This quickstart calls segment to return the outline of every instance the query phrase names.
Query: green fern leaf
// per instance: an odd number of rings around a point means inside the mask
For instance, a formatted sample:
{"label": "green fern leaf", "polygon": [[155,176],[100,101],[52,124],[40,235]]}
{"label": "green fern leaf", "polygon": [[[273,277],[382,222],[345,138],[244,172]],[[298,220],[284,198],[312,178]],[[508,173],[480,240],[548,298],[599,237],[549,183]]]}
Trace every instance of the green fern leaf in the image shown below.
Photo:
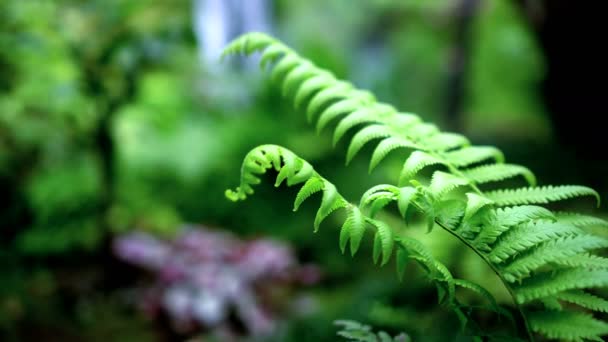
{"label": "green fern leaf", "polygon": [[295,108],[299,109],[305,101],[307,99],[314,95],[317,92],[328,87],[337,81],[336,80],[331,73],[324,71],[316,75],[305,80],[300,86],[297,90],[294,96],[294,104]]}
{"label": "green fern leaf", "polygon": [[491,182],[500,181],[517,176],[523,176],[532,187],[536,184],[536,179],[532,172],[526,168],[518,165],[508,164],[491,164],[489,165],[485,165],[463,171],[464,176],[477,184],[481,184]]}
{"label": "green fern leaf", "polygon": [[381,184],[372,187],[369,189],[361,196],[360,205],[362,207],[369,205],[371,202],[377,198],[377,194],[380,194],[382,196],[390,196],[398,194],[399,190],[398,188],[392,185],[386,184]]}
{"label": "green fern leaf", "polygon": [[373,98],[371,93],[359,90],[353,89],[352,84],[342,81],[338,81],[337,83],[317,93],[310,101],[307,108],[307,118],[311,121],[315,114],[321,110],[325,106],[330,105],[332,101],[349,98],[356,100],[362,103],[370,103]]}
{"label": "green fern leaf", "polygon": [[555,215],[545,208],[537,206],[527,205],[522,206],[499,208],[496,212],[496,221],[507,227],[515,226],[527,222],[534,220],[542,220],[555,221]]}
{"label": "green fern leaf", "polygon": [[547,297],[564,291],[587,288],[603,287],[608,285],[608,270],[591,270],[580,268],[574,269],[563,269],[552,272],[538,274],[525,280],[522,284],[514,288],[517,302],[523,304],[539,298]]}
{"label": "green fern leaf", "polygon": [[369,216],[370,218],[374,218],[378,212],[384,208],[386,206],[395,200],[394,196],[390,196],[392,197],[384,197],[376,199],[371,205],[370,207]]}
{"label": "green fern leaf", "polygon": [[278,83],[280,79],[284,77],[289,71],[295,68],[303,62],[297,55],[293,54],[287,54],[277,62],[272,69],[270,76],[273,83]]}
{"label": "green fern leaf", "polygon": [[291,52],[292,53],[289,49],[284,46],[280,45],[270,45],[263,51],[260,60],[260,66],[263,70],[267,65],[277,62],[276,61],[280,58]]}
{"label": "green fern leaf", "polygon": [[283,96],[287,96],[293,90],[298,88],[305,80],[317,75],[321,74],[321,71],[309,62],[305,62],[300,64],[287,73],[283,81],[282,88],[282,92]]}
{"label": "green fern leaf", "polygon": [[608,313],[608,300],[583,291],[577,290],[569,291],[556,294],[556,298],[563,301],[581,306],[581,307],[595,311],[601,312]]}
{"label": "green fern leaf", "polygon": [[332,104],[322,111],[317,121],[316,128],[317,132],[321,132],[330,122],[341,116],[355,111],[361,108],[364,104],[358,99],[352,99],[348,98],[343,100],[338,101]]}
{"label": "green fern leaf", "polygon": [[347,151],[346,164],[349,164],[354,157],[361,149],[364,145],[373,140],[376,139],[387,137],[391,135],[390,129],[383,125],[370,125],[357,132],[353,137]]}
{"label": "green fern leaf", "polygon": [[378,122],[378,118],[377,116],[379,109],[379,105],[375,104],[377,105],[362,108],[347,114],[347,116],[340,120],[334,131],[334,133],[332,141],[332,145],[335,146],[344,135],[349,130],[359,124],[366,123]]}
{"label": "green fern leaf", "polygon": [[396,149],[400,148],[419,149],[419,146],[412,141],[399,137],[390,137],[382,140],[375,149],[372,155],[369,167],[370,174],[373,170],[388,154]]}
{"label": "green fern leaf", "polygon": [[463,186],[469,185],[468,180],[457,176],[440,171],[437,171],[433,174],[429,188],[429,192],[437,199],[441,199],[448,193],[458,187]]}
{"label": "green fern leaf", "polygon": [[360,124],[364,123],[381,122],[381,117],[395,113],[395,109],[390,106],[376,103],[376,104],[364,107],[356,110],[350,113],[337,124],[332,141],[332,145],[335,146],[350,129]]}
{"label": "green fern leaf", "polygon": [[416,189],[412,187],[403,187],[399,189],[398,200],[398,208],[400,213],[403,218],[405,218],[410,204],[416,197],[418,193]]}
{"label": "green fern leaf", "polygon": [[500,238],[488,256],[491,261],[495,263],[499,263],[516,254],[526,250],[540,243],[564,236],[574,235],[582,233],[580,229],[570,225],[543,221],[525,223],[511,229]]}
{"label": "green fern leaf", "polygon": [[323,220],[333,212],[338,209],[346,207],[348,204],[338,193],[334,185],[326,181],[325,182],[322,200],[321,205],[316,215],[314,222],[314,232],[318,231],[320,225]]}
{"label": "green fern leaf", "polygon": [[583,196],[592,196],[596,198],[598,207],[600,202],[599,194],[594,190],[590,188],[582,186],[567,185],[563,186],[549,186],[522,188],[516,189],[498,190],[486,193],[486,196],[496,202],[497,206],[504,206],[526,204],[546,204],[552,202]]}
{"label": "green fern leaf", "polygon": [[504,163],[504,156],[502,152],[494,147],[486,146],[470,146],[455,151],[449,152],[444,155],[447,162],[457,167],[465,167],[473,164],[477,164],[492,159],[498,163]]}
{"label": "green fern leaf", "polygon": [[433,135],[421,141],[421,145],[425,146],[427,150],[440,151],[445,151],[470,145],[469,140],[461,134],[451,133],[438,133],[440,134]]}
{"label": "green fern leaf", "polygon": [[398,184],[401,185],[405,184],[408,180],[413,179],[415,175],[419,172],[424,168],[428,166],[439,164],[444,164],[443,161],[425,152],[419,151],[414,151],[408,158],[405,163],[401,171]]}
{"label": "green fern leaf", "polygon": [[591,227],[603,227],[608,228],[608,221],[596,217],[575,213],[562,212],[558,212],[556,215],[558,221],[564,223],[571,224],[578,227],[582,228]]}
{"label": "green fern leaf", "polygon": [[467,193],[467,203],[463,220],[468,221],[474,217],[482,208],[490,206],[494,203],[490,200],[474,193]]}
{"label": "green fern leaf", "polygon": [[374,263],[378,263],[377,262],[381,254],[382,256],[381,266],[386,264],[390,259],[394,243],[393,233],[391,228],[385,223],[381,221],[370,219],[366,221],[376,228],[376,232],[374,240],[374,244],[373,255]]}
{"label": "green fern leaf", "polygon": [[435,124],[429,123],[422,122],[409,126],[406,132],[411,139],[418,140],[424,140],[429,138],[435,135],[439,134],[439,130]]}
{"label": "green fern leaf", "polygon": [[608,240],[603,238],[590,235],[579,235],[577,236],[569,236],[550,241],[534,248],[531,252],[516,258],[508,265],[503,268],[504,276],[508,281],[513,282],[528,276],[533,271],[551,262],[569,258],[583,252],[595,249],[608,247]]}
{"label": "green fern leaf", "polygon": [[315,193],[320,191],[324,189],[324,183],[322,179],[318,177],[310,177],[299,191],[295,199],[293,211],[297,211],[301,204],[308,198]]}
{"label": "green fern leaf", "polygon": [[573,268],[582,267],[588,269],[608,269],[608,258],[601,257],[596,255],[592,255],[587,253],[583,253],[566,259],[562,259],[554,261],[555,265]]}
{"label": "green fern leaf", "polygon": [[571,341],[582,341],[587,340],[602,341],[601,336],[608,334],[608,324],[594,318],[588,314],[564,311],[545,311],[543,312],[533,312],[528,314],[530,325],[533,331],[552,339],[557,339]]}
{"label": "green fern leaf", "polygon": [[353,206],[349,206],[349,212],[347,217],[341,229],[340,234],[340,248],[343,254],[344,253],[348,240],[350,240],[350,244],[351,256],[354,256],[358,250],[360,246],[361,241],[365,232],[366,225],[365,218],[357,207]]}

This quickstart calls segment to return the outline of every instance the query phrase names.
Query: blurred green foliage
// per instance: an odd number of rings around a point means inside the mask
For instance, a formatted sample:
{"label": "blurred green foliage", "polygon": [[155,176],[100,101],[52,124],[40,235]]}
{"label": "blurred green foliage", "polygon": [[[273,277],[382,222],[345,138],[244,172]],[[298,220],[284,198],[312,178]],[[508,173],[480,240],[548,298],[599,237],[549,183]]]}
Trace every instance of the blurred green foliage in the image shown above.
{"label": "blurred green foliage", "polygon": [[[261,143],[277,143],[295,150],[340,187],[348,198],[358,198],[363,189],[383,181],[399,165],[387,166],[362,181],[360,175],[366,172],[365,158],[358,158],[349,170],[336,166],[340,151],[332,151],[327,134],[314,135],[301,115],[278,97],[272,85],[253,81],[261,76],[237,63],[202,65],[192,28],[192,2],[188,0],[164,1],[95,0],[85,1],[8,0],[0,3],[0,183],[3,189],[0,225],[0,283],[0,330],[8,339],[25,339],[29,328],[39,329],[40,337],[53,333],[67,340],[113,338],[163,339],[162,328],[152,326],[116,302],[116,290],[134,283],[131,278],[115,272],[107,245],[113,234],[139,228],[170,236],[182,222],[196,222],[223,227],[245,235],[269,234],[296,243],[301,259],[317,263],[325,270],[325,282],[313,292],[320,307],[314,316],[293,320],[284,340],[305,332],[320,340],[333,340],[335,332],[330,322],[342,317],[378,325],[392,334],[404,330],[414,338],[425,335],[425,340],[443,340],[456,329],[456,320],[447,313],[432,311],[424,303],[436,300],[415,269],[406,287],[397,283],[391,270],[376,270],[364,254],[353,260],[339,254],[330,224],[313,237],[308,219],[316,208],[306,204],[298,214],[290,214],[292,193],[287,189],[278,197],[266,184],[258,191],[263,200],[234,204],[224,200],[223,190],[231,186],[245,151]],[[421,115],[429,121],[446,122],[445,98],[450,90],[446,84],[454,42],[455,1],[379,0],[357,3],[348,0],[276,1],[272,5],[277,35],[323,67],[374,91],[380,99]],[[496,133],[508,138],[548,139],[550,133],[541,102],[532,90],[543,74],[543,59],[529,31],[509,0],[485,1],[475,16],[465,104],[461,119],[469,134],[488,138]],[[451,237],[436,231],[426,236],[420,227],[420,238],[434,246],[440,260],[470,274],[466,276],[496,290],[498,282],[475,259],[462,251]]]}

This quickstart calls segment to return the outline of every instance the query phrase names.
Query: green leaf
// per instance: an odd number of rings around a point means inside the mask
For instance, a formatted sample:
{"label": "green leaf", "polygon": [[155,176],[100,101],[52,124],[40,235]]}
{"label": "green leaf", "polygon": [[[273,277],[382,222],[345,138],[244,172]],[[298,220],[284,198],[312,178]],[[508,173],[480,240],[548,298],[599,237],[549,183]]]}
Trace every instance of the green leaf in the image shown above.
{"label": "green leaf", "polygon": [[523,304],[533,300],[554,295],[560,292],[577,289],[603,287],[608,285],[608,270],[591,270],[578,268],[576,269],[563,269],[548,273],[539,274],[527,279],[520,285],[514,288],[517,302]]}
{"label": "green leaf", "polygon": [[376,263],[381,253],[382,259],[381,266],[387,263],[390,259],[393,247],[394,241],[392,229],[385,223],[381,221],[370,219],[366,221],[376,228],[376,232],[374,242],[374,250],[373,254],[374,258],[374,263]]}
{"label": "green leaf", "polygon": [[389,128],[383,125],[376,125],[370,125],[364,128],[354,135],[348,148],[346,160],[346,164],[349,164],[354,157],[361,149],[364,145],[373,140],[389,136],[391,135]]}
{"label": "green leaf", "polygon": [[398,200],[398,208],[400,213],[403,218],[405,218],[409,206],[412,200],[416,197],[417,193],[416,189],[412,187],[403,187],[399,189]]}
{"label": "green leaf", "polygon": [[275,45],[271,45],[264,50],[260,59],[260,67],[263,69],[268,65],[277,61],[281,57],[291,52],[292,53],[289,49],[284,46]]}
{"label": "green leaf", "polygon": [[295,108],[300,108],[306,99],[307,99],[317,92],[323,89],[328,87],[337,81],[330,72],[321,72],[316,75],[305,80],[300,86],[297,90],[294,96],[294,104]]}
{"label": "green leaf", "polygon": [[538,246],[528,253],[516,258],[503,269],[503,274],[506,279],[511,282],[517,281],[527,276],[533,271],[549,263],[554,262],[572,257],[583,252],[595,249],[608,247],[608,239],[590,235],[578,235],[576,236],[569,236],[549,241]]}
{"label": "green leaf", "polygon": [[486,198],[481,196],[474,193],[467,193],[467,203],[464,217],[464,221],[468,221],[483,208],[492,205],[493,203],[492,201]]}
{"label": "green leaf", "polygon": [[578,305],[584,308],[600,312],[608,313],[608,300],[583,291],[578,290],[574,290],[556,294],[556,298],[563,301]]}
{"label": "green leaf", "polygon": [[401,185],[405,184],[408,180],[413,179],[415,175],[419,172],[424,168],[428,166],[439,164],[444,164],[444,162],[436,157],[432,156],[425,152],[419,151],[414,151],[408,158],[405,163],[401,171],[398,184]]}
{"label": "green leaf", "polygon": [[510,257],[516,254],[526,250],[540,243],[561,237],[575,235],[583,233],[580,229],[573,226],[550,222],[540,221],[538,222],[529,222],[513,228],[503,235],[488,255],[489,259],[494,263],[499,263],[504,261]]}
{"label": "green leaf", "polygon": [[375,104],[362,107],[350,113],[339,122],[335,129],[332,141],[332,145],[335,146],[344,135],[351,129],[359,124],[366,123],[379,122],[378,117],[391,109],[389,106],[383,106],[379,104]]}
{"label": "green leaf", "polygon": [[527,314],[530,324],[532,330],[551,339],[558,339],[572,341],[581,341],[586,340],[602,341],[601,336],[608,334],[608,324],[594,318],[589,314],[565,311],[543,311],[541,312],[532,312]]}
{"label": "green leaf", "polygon": [[306,182],[300,190],[297,195],[295,200],[294,205],[293,211],[297,211],[301,204],[308,198],[315,193],[321,191],[324,187],[324,183],[322,179],[318,177],[311,177]]}
{"label": "green leaf", "polygon": [[444,196],[453,190],[458,187],[463,186],[469,185],[468,180],[457,176],[440,171],[436,171],[432,176],[431,183],[428,189],[431,194],[437,199],[443,199]]}
{"label": "green leaf", "polygon": [[440,133],[431,136],[421,141],[421,145],[425,146],[426,149],[434,151],[445,151],[470,145],[470,143],[467,138],[460,134],[452,133]]}
{"label": "green leaf", "polygon": [[465,147],[461,149],[444,154],[446,161],[451,164],[457,167],[465,167],[473,164],[477,164],[492,159],[498,163],[504,163],[504,156],[502,152],[495,147],[485,146],[472,146],[470,147]]}
{"label": "green leaf", "polygon": [[596,198],[598,207],[600,202],[599,194],[594,190],[588,187],[571,185],[565,185],[561,186],[548,186],[497,190],[486,193],[486,196],[496,202],[497,206],[502,206],[526,204],[544,204],[576,197],[585,196],[592,196]]}
{"label": "green leaf", "polygon": [[316,126],[317,133],[319,133],[332,121],[341,116],[352,112],[360,108],[365,105],[358,99],[352,99],[348,98],[348,99],[341,100],[334,103],[329,106],[324,110],[323,110],[319,116]]}
{"label": "green leaf", "polygon": [[326,181],[323,191],[323,195],[321,205],[316,215],[314,222],[314,232],[318,231],[320,225],[323,220],[333,212],[338,209],[346,207],[348,203],[339,195],[334,185]]}
{"label": "green leaf", "polygon": [[533,186],[537,183],[534,174],[528,169],[522,166],[511,164],[491,164],[489,165],[485,165],[463,171],[464,176],[476,183],[479,184],[491,182],[500,181],[517,176],[523,176],[529,184]]}
{"label": "green leaf", "polygon": [[563,212],[559,212],[555,214],[557,219],[560,222],[574,225],[581,228],[592,227],[601,227],[608,228],[608,222],[600,218],[595,217],[576,213]]}
{"label": "green leaf", "polygon": [[301,84],[307,79],[313,76],[319,75],[320,72],[321,71],[309,62],[303,62],[288,72],[283,80],[282,88],[282,92],[283,96],[287,96],[290,92]]}
{"label": "green leaf", "polygon": [[317,112],[324,106],[328,105],[331,101],[342,98],[347,98],[349,93],[353,88],[351,84],[347,82],[342,81],[338,81],[332,85],[320,91],[312,97],[308,104],[307,111],[306,110],[308,122],[311,122]]}
{"label": "green leaf", "polygon": [[291,70],[295,68],[302,63],[302,59],[298,56],[294,54],[288,54],[279,60],[272,70],[270,77],[273,82],[278,83],[279,79],[283,77],[287,73]]}
{"label": "green leaf", "polygon": [[369,167],[370,174],[373,170],[388,154],[396,149],[400,148],[419,149],[418,145],[413,142],[403,138],[399,137],[390,137],[382,140],[375,149],[372,155]]}

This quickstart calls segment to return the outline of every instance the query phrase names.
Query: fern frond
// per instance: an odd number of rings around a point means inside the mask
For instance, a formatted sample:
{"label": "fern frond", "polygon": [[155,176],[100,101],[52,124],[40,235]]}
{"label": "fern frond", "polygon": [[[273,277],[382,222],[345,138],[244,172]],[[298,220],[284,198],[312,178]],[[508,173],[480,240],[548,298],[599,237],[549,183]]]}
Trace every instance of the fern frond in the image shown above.
{"label": "fern frond", "polygon": [[576,213],[564,212],[556,212],[556,217],[559,222],[570,224],[581,228],[592,227],[604,227],[608,228],[608,221],[595,217]]}
{"label": "fern frond", "polygon": [[294,96],[294,106],[296,109],[301,108],[303,103],[317,92],[328,87],[336,81],[332,74],[326,71],[321,71],[316,75],[312,76],[307,79],[303,81],[297,89]]}
{"label": "fern frond", "polygon": [[608,247],[608,240],[600,237],[589,235],[579,235],[575,236],[569,236],[549,241],[535,248],[531,252],[517,258],[503,268],[505,278],[511,282],[518,281],[527,276],[533,271],[549,263],[569,258],[583,252],[601,248]]}
{"label": "fern frond", "polygon": [[518,165],[508,164],[492,164],[488,165],[485,165],[463,171],[463,175],[475,183],[479,184],[491,182],[500,181],[517,176],[523,176],[530,185],[534,186],[536,183],[535,177],[531,171],[524,167]]}
{"label": "fern frond", "polygon": [[406,214],[411,202],[415,199],[418,194],[417,188],[409,187],[403,187],[399,189],[398,200],[398,208],[401,216],[405,218]]}
{"label": "fern frond", "polygon": [[299,87],[305,80],[317,75],[321,74],[321,71],[309,62],[307,63],[301,63],[294,68],[289,71],[285,76],[282,83],[282,95],[286,96]]}
{"label": "fern frond", "polygon": [[335,129],[332,141],[332,145],[335,146],[339,141],[349,130],[358,125],[364,123],[380,122],[379,118],[388,113],[394,113],[394,109],[388,105],[380,104],[374,104],[354,111],[350,113],[339,122]]}
{"label": "fern frond", "polygon": [[497,190],[486,193],[487,197],[495,201],[497,206],[504,206],[528,204],[546,204],[552,202],[583,196],[591,196],[596,198],[598,207],[600,203],[599,194],[594,190],[590,188],[582,186],[566,185],[562,186],[550,186],[534,187],[514,189]]}
{"label": "fern frond", "polygon": [[419,151],[414,151],[407,159],[401,171],[398,184],[401,185],[405,184],[408,180],[413,179],[415,175],[423,169],[428,166],[440,164],[445,164],[442,160],[425,152]]}
{"label": "fern frond", "polygon": [[394,239],[392,229],[385,223],[381,221],[371,219],[367,219],[367,222],[376,228],[373,250],[373,257],[374,263],[378,262],[380,255],[382,256],[381,266],[385,265],[390,259],[392,252],[394,243]]}
{"label": "fern frond", "polygon": [[577,290],[569,291],[556,294],[556,298],[565,302],[571,303],[593,311],[608,313],[608,300],[583,291]]}
{"label": "fern frond", "polygon": [[369,167],[370,174],[380,162],[391,152],[399,148],[419,149],[419,146],[415,143],[405,138],[397,137],[390,137],[382,140],[377,146],[372,155]]}
{"label": "fern frond", "polygon": [[224,50],[222,54],[222,58],[228,55],[241,53],[242,54],[248,55],[256,51],[259,51],[265,48],[274,46],[279,47],[286,49],[284,45],[277,40],[263,33],[251,32],[236,39],[231,42]]}
{"label": "fern frond", "polygon": [[561,266],[573,268],[582,267],[588,269],[608,269],[608,258],[598,256],[586,253],[582,253],[569,258],[565,259],[554,260],[554,264]]}
{"label": "fern frond", "polygon": [[514,287],[517,302],[521,304],[537,299],[550,296],[565,291],[578,289],[602,287],[608,285],[608,270],[590,270],[582,268],[574,269],[562,269],[552,272],[547,272],[539,274],[527,279],[521,285]]}
{"label": "fern frond", "polygon": [[[604,239],[584,232],[582,228],[608,226],[605,220],[580,214],[554,213],[538,205],[584,196],[595,197],[599,206],[599,195],[591,188],[573,185],[535,187],[535,176],[525,167],[504,163],[504,156],[497,148],[486,146],[471,146],[467,138],[458,134],[441,132],[435,124],[423,122],[416,114],[399,112],[388,104],[378,102],[372,93],[358,89],[352,83],[337,79],[332,73],[318,67],[277,40],[261,33],[253,33],[239,38],[229,45],[224,54],[262,52],[261,67],[272,63],[270,77],[281,84],[283,95],[291,97],[296,108],[304,107],[309,123],[319,115],[316,125],[319,131],[340,118],[333,132],[334,144],[350,132],[354,133],[345,156],[348,164],[367,143],[381,138],[371,157],[370,172],[389,154],[399,147],[413,150],[404,163],[397,185],[402,186],[409,181],[415,187],[386,185],[371,188],[362,198],[360,208],[348,203],[330,182],[318,175],[308,163],[287,150],[273,145],[264,145],[250,152],[243,163],[239,188],[225,192],[231,200],[242,200],[253,193],[253,187],[261,181],[259,175],[272,168],[278,171],[276,187],[284,181],[290,186],[303,183],[294,203],[294,210],[315,193],[322,191],[321,204],[314,223],[315,231],[323,220],[335,210],[346,208],[347,215],[341,230],[339,244],[343,253],[350,239],[351,254],[356,253],[368,224],[375,227],[373,259],[384,264],[390,259],[393,241],[397,241],[397,273],[402,278],[407,260],[414,260],[420,264],[437,287],[440,302],[444,297],[463,323],[468,319],[454,295],[454,286],[469,288],[484,297],[488,295],[474,286],[454,279],[447,268],[436,260],[419,241],[403,236],[395,237],[387,225],[370,217],[390,202],[396,201],[401,215],[406,219],[409,208],[413,207],[420,211],[431,227],[436,223],[452,233],[475,251],[499,276],[518,304],[541,301],[546,310],[528,316],[520,310],[523,320],[529,320],[534,331],[548,337],[574,340],[597,339],[606,332],[604,323],[584,314],[579,314],[560,302],[572,303],[591,310],[605,311],[606,301],[581,291],[586,288],[601,287],[608,285],[608,259],[588,252],[594,249],[607,247]],[[517,176],[523,176],[532,187],[481,191],[476,185],[509,179]],[[438,165],[445,167],[445,171],[435,171],[427,187],[414,179],[423,168]],[[461,186],[471,187],[471,192],[451,192]],[[581,328],[575,332],[567,332],[566,327]]]}
{"label": "fern frond", "polygon": [[276,63],[273,68],[270,74],[271,81],[275,83],[279,83],[280,79],[282,78],[292,70],[302,63],[301,59],[297,55],[293,54],[287,54]]}
{"label": "fern frond", "polygon": [[357,251],[358,250],[366,228],[366,222],[364,217],[358,207],[352,205],[348,207],[348,215],[342,226],[340,233],[339,243],[342,253],[344,253],[348,241],[350,240],[350,244],[351,256],[354,256]]}
{"label": "fern frond", "polygon": [[320,223],[328,216],[333,212],[338,209],[346,207],[348,203],[339,195],[334,185],[326,181],[324,182],[323,195],[321,205],[315,217],[314,224],[314,228],[315,232],[319,229]]}
{"label": "fern frond", "polygon": [[482,208],[491,206],[493,203],[492,201],[482,196],[478,195],[474,193],[467,193],[467,202],[463,220],[468,221],[472,219]]}
{"label": "fern frond", "polygon": [[471,145],[468,139],[462,135],[454,133],[440,133],[421,140],[421,144],[430,150],[437,151],[446,151]]}
{"label": "fern frond", "polygon": [[500,208],[496,210],[496,221],[501,223],[503,225],[509,227],[535,220],[542,220],[555,221],[555,215],[550,211],[543,207],[530,205],[524,205],[520,206]]}
{"label": "fern frond", "polygon": [[588,314],[564,311],[543,311],[539,312],[528,313],[528,317],[533,331],[544,335],[552,339],[557,339],[569,341],[582,341],[587,340],[602,341],[601,336],[608,334],[608,324],[594,318]]}
{"label": "fern frond", "polygon": [[583,233],[580,229],[573,226],[544,221],[533,222],[525,223],[511,229],[506,233],[497,241],[492,250],[488,255],[489,259],[495,263],[500,263],[513,256],[518,253],[522,252],[540,243],[561,237],[577,235]]}
{"label": "fern frond", "polygon": [[304,201],[315,193],[320,191],[324,189],[324,183],[322,179],[318,177],[311,177],[303,186],[299,191],[295,199],[293,211],[297,211],[300,206]]}
{"label": "fern frond", "polygon": [[445,160],[449,163],[457,167],[465,167],[473,164],[477,164],[492,159],[498,163],[504,163],[504,156],[502,152],[495,147],[485,146],[469,146],[444,154]]}
{"label": "fern frond", "polygon": [[463,186],[469,185],[469,182],[465,179],[461,177],[455,176],[441,171],[437,171],[433,174],[430,185],[428,189],[430,194],[432,194],[436,199],[441,199],[448,193],[458,187]]}
{"label": "fern frond", "polygon": [[347,151],[346,164],[349,164],[354,157],[361,149],[364,145],[371,141],[375,139],[383,138],[387,137],[391,135],[390,129],[383,125],[371,125],[364,128],[354,135],[349,146]]}

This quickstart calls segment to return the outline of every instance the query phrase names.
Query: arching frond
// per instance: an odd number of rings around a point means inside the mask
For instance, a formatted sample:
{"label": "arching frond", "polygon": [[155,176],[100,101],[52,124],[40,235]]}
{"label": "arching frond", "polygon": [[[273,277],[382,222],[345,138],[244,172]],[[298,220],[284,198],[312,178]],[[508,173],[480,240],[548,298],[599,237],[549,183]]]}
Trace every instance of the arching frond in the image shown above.
{"label": "arching frond", "polygon": [[[492,296],[468,281],[453,278],[448,268],[434,258],[420,241],[392,231],[384,222],[371,217],[391,202],[396,201],[401,216],[407,221],[409,208],[415,208],[424,218],[431,229],[436,223],[457,237],[481,257],[497,274],[519,305],[518,310],[522,319],[533,331],[546,337],[577,341],[586,339],[599,340],[600,336],[608,333],[606,323],[578,310],[573,304],[583,309],[606,312],[606,300],[588,293],[584,289],[608,286],[608,258],[592,254],[593,250],[607,247],[606,240],[587,228],[608,227],[606,221],[589,215],[570,213],[555,213],[539,205],[586,196],[594,197],[599,205],[599,194],[589,187],[570,185],[537,187],[534,175],[524,166],[506,164],[502,152],[492,146],[471,146],[467,138],[459,134],[442,132],[436,125],[422,121],[420,117],[411,113],[402,113],[390,105],[379,102],[371,92],[358,89],[350,82],[338,79],[330,72],[321,68],[272,37],[259,33],[251,33],[238,38],[227,47],[224,54],[261,52],[261,66],[270,66],[270,77],[280,85],[285,96],[291,98],[296,108],[303,108],[310,123],[315,120],[318,131],[338,122],[333,128],[333,144],[352,133],[346,156],[347,164],[365,146],[374,140],[380,140],[370,158],[370,172],[395,149],[404,148],[412,151],[404,161],[397,184],[384,184],[372,188],[363,195],[359,207],[349,203],[339,194],[334,185],[316,173],[310,164],[284,148],[273,145],[263,145],[248,153],[243,163],[239,188],[226,191],[226,196],[236,202],[254,193],[253,187],[261,181],[260,175],[271,169],[277,170],[276,187],[284,182],[289,186],[303,184],[294,201],[294,210],[315,193],[322,192],[321,204],[314,221],[315,231],[325,218],[338,209],[345,208],[346,217],[340,232],[339,247],[344,252],[349,241],[352,255],[356,252],[368,227],[375,231],[373,258],[383,264],[388,262],[396,241],[397,274],[404,279],[407,260],[413,260],[420,265],[437,288],[440,301],[448,304],[464,325],[469,319],[453,294],[455,286],[465,287],[488,299],[493,307]],[[494,191],[482,191],[483,184],[501,181],[521,176],[532,186],[514,189],[497,183]],[[443,171],[435,171],[428,186],[415,179],[421,171],[430,166],[441,167]],[[466,191],[452,191],[463,186]]]}

